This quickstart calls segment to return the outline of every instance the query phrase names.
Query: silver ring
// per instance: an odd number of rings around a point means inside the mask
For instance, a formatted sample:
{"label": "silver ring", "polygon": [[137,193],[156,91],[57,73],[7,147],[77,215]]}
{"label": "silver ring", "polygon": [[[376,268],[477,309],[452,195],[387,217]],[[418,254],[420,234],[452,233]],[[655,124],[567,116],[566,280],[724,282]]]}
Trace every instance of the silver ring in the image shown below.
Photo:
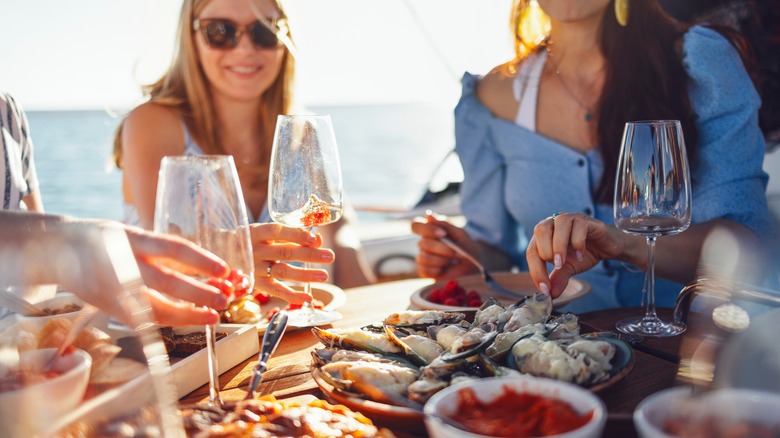
{"label": "silver ring", "polygon": [[273,266],[278,262],[272,261],[268,261],[266,272],[268,278],[271,278],[272,276],[272,270]]}
{"label": "silver ring", "polygon": [[551,216],[549,217],[554,220],[561,214],[561,213],[562,212],[557,212],[555,213]]}

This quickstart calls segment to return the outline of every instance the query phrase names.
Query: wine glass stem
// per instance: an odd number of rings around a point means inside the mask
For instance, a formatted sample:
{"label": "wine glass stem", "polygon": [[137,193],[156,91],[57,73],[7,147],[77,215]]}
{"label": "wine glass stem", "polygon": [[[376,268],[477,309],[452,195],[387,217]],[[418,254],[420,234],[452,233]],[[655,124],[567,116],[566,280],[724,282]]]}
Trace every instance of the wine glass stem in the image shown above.
{"label": "wine glass stem", "polygon": [[648,299],[646,311],[645,319],[657,319],[655,304],[655,277],[654,272],[655,268],[654,265],[656,236],[652,235],[646,238],[648,247],[646,279],[645,283],[648,290],[647,299]]}
{"label": "wine glass stem", "polygon": [[219,395],[219,376],[217,356],[215,348],[216,346],[216,338],[215,327],[212,323],[211,325],[206,325],[206,339],[208,360],[209,378],[209,400],[211,404],[220,407],[222,406],[222,401]]}

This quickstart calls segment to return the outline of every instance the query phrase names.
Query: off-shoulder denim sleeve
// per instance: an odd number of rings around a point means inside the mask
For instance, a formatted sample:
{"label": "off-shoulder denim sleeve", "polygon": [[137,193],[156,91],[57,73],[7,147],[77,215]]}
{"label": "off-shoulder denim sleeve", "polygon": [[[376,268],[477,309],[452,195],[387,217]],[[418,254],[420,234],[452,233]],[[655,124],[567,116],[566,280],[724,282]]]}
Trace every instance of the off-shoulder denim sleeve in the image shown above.
{"label": "off-shoulder denim sleeve", "polygon": [[695,162],[691,166],[693,180],[693,223],[703,222],[719,218],[729,219],[743,224],[763,239],[772,234],[772,224],[765,193],[768,176],[762,169],[765,145],[757,120],[757,112],[760,105],[760,99],[744,67],[739,55],[729,41],[716,31],[698,26],[688,31],[683,40],[683,64],[690,78],[689,91],[691,101],[698,118],[699,147]]}
{"label": "off-shoulder denim sleeve", "polygon": [[503,190],[505,175],[505,167],[503,158],[496,150],[490,135],[490,127],[493,118],[491,113],[478,99],[475,93],[479,77],[466,73],[463,78],[463,89],[461,98],[455,109],[455,127],[456,149],[464,171],[464,180],[460,188],[461,210],[468,219],[466,230],[474,239],[482,241],[500,248],[511,257],[518,258],[518,231],[516,223],[510,216],[504,203]]}

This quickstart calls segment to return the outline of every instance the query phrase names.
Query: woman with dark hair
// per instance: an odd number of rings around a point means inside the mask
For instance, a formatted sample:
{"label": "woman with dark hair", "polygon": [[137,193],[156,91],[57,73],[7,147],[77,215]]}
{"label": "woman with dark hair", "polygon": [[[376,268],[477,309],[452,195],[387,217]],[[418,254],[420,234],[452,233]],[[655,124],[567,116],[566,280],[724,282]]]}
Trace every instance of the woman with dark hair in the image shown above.
{"label": "woman with dark hair", "polygon": [[[483,78],[466,73],[463,82],[463,94],[456,110],[456,148],[465,172],[461,190],[462,210],[468,222],[463,230],[433,216],[412,225],[419,236],[418,273],[439,279],[453,278],[475,270],[438,240],[447,235],[483,260],[488,267],[529,269],[539,290],[559,296],[573,274],[591,283],[594,292],[566,308],[576,312],[639,304],[646,263],[645,239],[622,233],[613,226],[612,197],[622,132],[626,121],[668,119],[681,120],[691,166],[693,183],[693,224],[688,231],[658,241],[655,273],[669,281],[657,280],[657,305],[670,305],[684,283],[694,278],[704,237],[716,226],[724,226],[748,241],[757,243],[772,232],[765,196],[767,177],[762,170],[764,143],[756,118],[760,101],[735,45],[718,32],[701,26],[686,28],[666,15],[654,0],[538,0],[517,0],[513,6],[512,20],[517,58],[499,66]],[[579,238],[582,230],[589,232],[586,242]],[[546,262],[555,266],[549,277]]]}

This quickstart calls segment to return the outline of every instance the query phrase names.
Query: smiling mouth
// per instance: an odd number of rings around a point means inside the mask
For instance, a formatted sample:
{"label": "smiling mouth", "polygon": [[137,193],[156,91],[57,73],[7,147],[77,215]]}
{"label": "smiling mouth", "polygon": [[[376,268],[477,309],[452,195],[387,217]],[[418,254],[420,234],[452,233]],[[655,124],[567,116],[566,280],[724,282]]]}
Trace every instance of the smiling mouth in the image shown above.
{"label": "smiling mouth", "polygon": [[228,68],[229,71],[240,74],[252,74],[260,71],[262,67],[256,66],[234,66]]}

